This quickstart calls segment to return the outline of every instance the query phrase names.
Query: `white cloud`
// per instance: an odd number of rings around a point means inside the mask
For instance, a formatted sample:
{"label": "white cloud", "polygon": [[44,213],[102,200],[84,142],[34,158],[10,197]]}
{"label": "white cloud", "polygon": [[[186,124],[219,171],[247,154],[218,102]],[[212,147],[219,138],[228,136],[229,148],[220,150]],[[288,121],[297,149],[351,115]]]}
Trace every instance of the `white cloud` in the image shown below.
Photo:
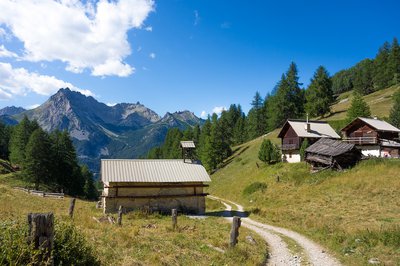
{"label": "white cloud", "polygon": [[34,105],[27,106],[25,109],[29,110],[34,109],[40,106],[40,104],[32,104]]}
{"label": "white cloud", "polygon": [[199,24],[200,20],[199,12],[196,10],[194,10],[194,18],[195,16],[194,21],[194,26],[197,26]]}
{"label": "white cloud", "polygon": [[5,48],[4,45],[0,45],[0,57],[18,57],[16,53],[10,51]]}
{"label": "white cloud", "polygon": [[156,54],[154,53],[150,53],[149,56],[151,59],[155,59],[156,58]]}
{"label": "white cloud", "polygon": [[106,103],[107,106],[112,107],[116,105],[118,103]]}
{"label": "white cloud", "polygon": [[70,83],[58,79],[53,76],[41,75],[37,73],[33,73],[23,68],[14,68],[8,63],[4,63],[0,62],[0,98],[5,99],[9,99],[16,95],[25,95],[30,92],[36,93],[40,95],[50,95],[56,92],[58,89],[68,87],[72,90],[78,91],[84,94],[89,96],[93,96],[92,92],[88,90],[83,90],[74,86]]}
{"label": "white cloud", "polygon": [[134,72],[134,68],[126,63],[124,59],[131,54],[131,49],[126,32],[134,28],[142,28],[143,23],[154,8],[154,0],[119,0],[115,1],[101,0],[97,2],[89,1],[85,4],[77,0],[61,0],[57,1],[49,0],[34,1],[30,0],[0,0],[0,24],[6,25],[12,34],[24,44],[24,54],[23,59],[34,62],[45,61],[54,61],[58,60],[66,63],[66,70],[76,73],[80,73],[88,68],[94,76],[104,76],[108,75],[127,76]]}
{"label": "white cloud", "polygon": [[219,115],[225,110],[227,110],[227,108],[223,106],[216,106],[218,107],[214,107],[212,111],[212,113],[214,113],[218,115]]}
{"label": "white cloud", "polygon": [[207,112],[203,110],[200,115],[201,118],[206,119],[208,114],[207,113]]}
{"label": "white cloud", "polygon": [[144,28],[146,29],[145,30],[149,32],[152,32],[153,29],[152,26],[148,26]]}

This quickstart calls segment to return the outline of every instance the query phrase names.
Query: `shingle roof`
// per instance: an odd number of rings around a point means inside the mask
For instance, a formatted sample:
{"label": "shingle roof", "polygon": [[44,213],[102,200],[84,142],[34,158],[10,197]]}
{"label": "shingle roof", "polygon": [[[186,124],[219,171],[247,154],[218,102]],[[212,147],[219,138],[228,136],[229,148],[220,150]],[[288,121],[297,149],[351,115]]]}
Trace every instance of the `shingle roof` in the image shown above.
{"label": "shingle roof", "polygon": [[322,138],[307,148],[306,151],[308,153],[313,153],[317,154],[330,156],[334,157],[349,151],[353,149],[356,145],[348,143],[342,141],[323,138]]}
{"label": "shingle roof", "polygon": [[366,118],[360,117],[358,118],[376,129],[380,131],[387,131],[396,132],[400,132],[400,129],[397,128],[385,121],[376,119]]}
{"label": "shingle roof", "polygon": [[289,120],[285,123],[289,123],[289,124],[293,129],[299,137],[314,138],[329,138],[340,139],[340,137],[335,131],[327,122],[317,121],[309,121],[310,126],[310,130],[308,133],[305,126],[306,126],[306,121],[294,120]]}
{"label": "shingle roof", "polygon": [[180,144],[182,148],[195,148],[195,145],[193,141],[180,141]]}
{"label": "shingle roof", "polygon": [[211,180],[204,167],[200,164],[184,162],[182,159],[178,160],[140,160],[118,159],[103,159],[101,162],[101,177],[103,182],[210,182]]}

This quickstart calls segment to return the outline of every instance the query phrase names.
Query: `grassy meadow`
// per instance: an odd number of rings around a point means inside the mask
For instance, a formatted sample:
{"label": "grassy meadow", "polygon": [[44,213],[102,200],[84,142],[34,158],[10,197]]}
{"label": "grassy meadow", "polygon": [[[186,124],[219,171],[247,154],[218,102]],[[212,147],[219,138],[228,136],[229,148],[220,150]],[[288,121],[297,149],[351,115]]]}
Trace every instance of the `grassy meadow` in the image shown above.
{"label": "grassy meadow", "polygon": [[[228,248],[230,225],[224,218],[210,217],[206,219],[192,219],[182,215],[178,216],[178,227],[176,231],[172,230],[170,217],[157,214],[148,215],[138,212],[129,213],[123,216],[123,226],[119,227],[108,223],[97,223],[92,217],[102,217],[102,210],[95,209],[95,202],[77,200],[73,221],[67,216],[70,198],[58,199],[44,198],[27,194],[11,188],[10,184],[17,185],[25,185],[12,174],[0,175],[0,224],[9,224],[22,227],[25,231],[27,226],[26,217],[28,212],[51,212],[55,214],[56,224],[61,223],[73,224],[84,237],[98,259],[102,265],[187,265],[195,263],[197,265],[256,265],[264,262],[267,249],[266,244],[255,234],[245,228],[240,228],[239,244],[234,248]],[[218,211],[224,208],[221,204],[215,201],[207,200],[208,211]],[[257,242],[256,246],[245,240],[246,235],[251,235]],[[0,251],[2,243],[2,238],[0,232]],[[0,252],[0,263],[2,255]]]}
{"label": "grassy meadow", "polygon": [[[343,172],[325,171],[311,175],[308,166],[304,163],[267,165],[258,160],[258,151],[263,138],[261,137],[236,148],[233,156],[228,159],[225,166],[212,175],[212,182],[208,191],[212,194],[238,202],[251,211],[251,217],[257,220],[292,229],[306,235],[320,243],[333,252],[347,265],[367,265],[370,258],[377,258],[385,265],[400,265],[400,160],[371,160],[362,162],[354,168]],[[274,132],[263,137],[277,140]]]}

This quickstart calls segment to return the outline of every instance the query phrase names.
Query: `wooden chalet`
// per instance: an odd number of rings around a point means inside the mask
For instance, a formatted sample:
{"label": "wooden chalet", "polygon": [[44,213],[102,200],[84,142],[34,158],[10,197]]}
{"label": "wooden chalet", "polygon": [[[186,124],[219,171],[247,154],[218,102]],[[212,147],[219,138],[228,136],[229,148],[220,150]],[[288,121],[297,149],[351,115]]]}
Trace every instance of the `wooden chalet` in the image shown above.
{"label": "wooden chalet", "polygon": [[176,209],[182,212],[201,214],[205,212],[205,197],[207,194],[203,190],[211,180],[204,167],[200,163],[185,157],[192,154],[191,150],[195,148],[194,143],[185,142],[180,144],[183,150],[184,159],[160,160],[146,160],[112,159],[101,160],[101,178],[104,184],[104,188],[102,198],[104,213],[116,212],[121,205],[128,210],[145,209],[162,212],[171,212],[171,209]]}
{"label": "wooden chalet", "polygon": [[313,166],[313,169],[317,169],[334,168],[340,170],[354,166],[362,157],[361,151],[357,149],[354,144],[344,142],[337,140],[322,138],[307,148],[305,152],[305,161],[309,163]]}
{"label": "wooden chalet", "polygon": [[297,120],[291,119],[286,121],[280,132],[279,131],[278,137],[281,138],[281,142],[282,160],[290,163],[301,162],[300,153],[300,148],[304,140],[307,139],[309,144],[313,144],[318,140],[322,138],[336,139],[340,139],[340,137],[335,131],[327,122],[321,121]]}
{"label": "wooden chalet", "polygon": [[397,128],[385,121],[372,118],[368,118],[358,117],[341,130],[343,137],[343,141],[354,144],[361,150],[363,155],[365,156],[384,157],[399,158],[400,144],[399,137],[400,129]]}

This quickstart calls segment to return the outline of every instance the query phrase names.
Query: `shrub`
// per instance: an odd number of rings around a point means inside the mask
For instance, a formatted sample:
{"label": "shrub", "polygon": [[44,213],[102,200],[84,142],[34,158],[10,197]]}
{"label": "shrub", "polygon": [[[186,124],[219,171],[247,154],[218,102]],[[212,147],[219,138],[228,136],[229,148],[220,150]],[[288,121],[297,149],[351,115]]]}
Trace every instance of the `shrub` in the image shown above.
{"label": "shrub", "polygon": [[[10,221],[0,221],[0,265],[50,265],[48,261],[40,261],[41,254],[41,250],[36,250],[27,242],[28,228],[27,224],[22,224],[22,222]],[[54,265],[100,265],[99,261],[96,257],[93,250],[82,235],[77,231],[75,227],[71,224],[61,222],[55,224],[55,231],[53,255],[54,261]]]}
{"label": "shrub", "polygon": [[247,186],[243,191],[243,195],[248,196],[258,191],[264,192],[267,188],[267,184],[259,182],[254,182]]}
{"label": "shrub", "polygon": [[54,242],[54,265],[100,265],[99,261],[96,257],[93,249],[87,242],[83,235],[78,232],[74,225],[69,223],[61,222],[56,224],[56,228]]}

